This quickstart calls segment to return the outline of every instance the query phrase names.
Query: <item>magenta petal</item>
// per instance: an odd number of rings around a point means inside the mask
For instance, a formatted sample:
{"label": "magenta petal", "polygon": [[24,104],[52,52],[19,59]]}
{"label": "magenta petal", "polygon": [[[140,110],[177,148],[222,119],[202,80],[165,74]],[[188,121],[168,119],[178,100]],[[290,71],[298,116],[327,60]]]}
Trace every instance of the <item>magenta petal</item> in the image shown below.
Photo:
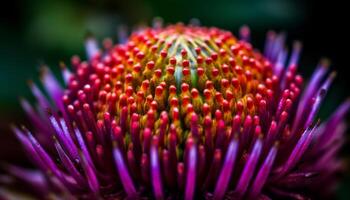
{"label": "magenta petal", "polygon": [[280,78],[283,71],[285,67],[286,62],[288,53],[287,54],[287,50],[281,50],[278,55],[277,60],[275,64],[273,69],[275,74],[276,74],[276,76]]}
{"label": "magenta petal", "polygon": [[308,147],[311,141],[312,141],[313,135],[317,127],[312,128],[314,129],[308,129],[304,132],[288,158],[281,170],[277,176],[280,177],[284,175],[295,166],[295,165],[299,160]]}
{"label": "magenta petal", "polygon": [[57,142],[55,142],[55,146],[57,150],[59,156],[62,162],[62,163],[69,172],[72,175],[79,185],[84,186],[85,184],[85,180],[78,170],[76,168],[74,164],[67,155],[64,151],[61,145]]}
{"label": "magenta petal", "polygon": [[350,108],[350,100],[348,100],[341,104],[328,121],[324,124],[324,128],[322,132],[319,134],[321,134],[315,142],[316,142],[315,146],[322,149],[328,147],[328,145],[333,143],[332,142],[340,135],[336,133],[343,133],[336,130],[339,124],[343,121],[345,116]]}
{"label": "magenta petal", "polygon": [[5,165],[4,168],[7,171],[12,175],[17,178],[20,179],[29,184],[42,195],[48,192],[48,188],[47,181],[45,178],[44,173],[43,175],[40,171],[34,170],[30,170],[11,165]]}
{"label": "magenta petal", "polygon": [[85,174],[89,187],[93,193],[97,196],[98,196],[99,192],[100,185],[92,165],[88,163],[88,162],[84,155],[82,155],[81,158],[82,162],[82,166],[84,170]]}
{"label": "magenta petal", "polygon": [[293,46],[293,50],[289,60],[289,64],[286,66],[290,67],[297,66],[300,56],[301,51],[302,49],[302,45],[299,41],[295,42]]}
{"label": "magenta petal", "polygon": [[24,149],[27,153],[33,163],[37,164],[43,171],[47,170],[46,166],[45,166],[37,152],[35,150],[28,138],[18,129],[19,128],[13,127],[13,131],[20,142],[21,142]]}
{"label": "magenta petal", "polygon": [[191,145],[189,152],[188,161],[188,162],[186,178],[185,193],[185,200],[192,200],[194,196],[195,190],[196,175],[197,159],[197,148],[195,144]]}
{"label": "magenta petal", "polygon": [[276,145],[272,147],[264,162],[260,168],[254,181],[251,187],[251,189],[249,195],[249,199],[253,199],[257,197],[264,185],[269,175],[273,165],[277,152],[277,147]]}
{"label": "magenta petal", "polygon": [[311,111],[308,116],[307,120],[303,128],[310,126],[314,119],[321,105],[321,103],[325,96],[331,84],[335,77],[335,75],[333,72],[327,79],[324,83],[320,88],[317,95],[316,99],[312,106]]}
{"label": "magenta petal", "polygon": [[225,160],[220,174],[215,188],[214,195],[214,199],[222,199],[225,193],[228,186],[228,184],[230,180],[232,172],[234,169],[238,148],[238,141],[234,138],[230,143],[227,150]]}
{"label": "magenta petal", "polygon": [[[66,126],[62,130],[54,116],[51,115],[49,118],[52,125],[55,130],[55,134],[60,143],[61,143],[66,150],[67,150],[68,154],[72,159],[77,160],[79,159],[78,151],[77,148],[71,139],[70,135],[67,132],[68,130]],[[63,125],[65,125],[64,123]]]}
{"label": "magenta petal", "polygon": [[49,68],[45,66],[45,67],[42,68],[43,73],[42,78],[42,82],[45,89],[57,107],[62,111],[64,110],[62,106],[62,101],[63,89],[62,89],[60,84],[53,74]]}
{"label": "magenta petal", "polygon": [[156,199],[163,199],[164,195],[163,194],[162,183],[162,179],[160,169],[160,165],[158,153],[158,139],[155,135],[153,138],[153,140],[151,145],[150,154],[150,160],[151,160],[150,164],[150,168],[151,172],[153,189],[154,195]]}
{"label": "magenta petal", "polygon": [[20,102],[21,105],[26,114],[31,122],[35,127],[41,131],[45,132],[50,133],[50,131],[49,129],[40,117],[36,112],[30,103],[25,99],[21,99]]}
{"label": "magenta petal", "polygon": [[311,80],[304,91],[302,96],[297,109],[295,119],[296,119],[294,122],[292,131],[293,133],[299,129],[300,125],[300,123],[302,123],[304,119],[302,116],[305,114],[306,110],[307,109],[311,99],[315,94],[318,91],[319,85],[322,79],[326,73],[328,69],[328,63],[324,62],[321,62],[316,70],[313,74],[311,78]]}
{"label": "magenta petal", "polygon": [[73,191],[79,189],[75,182],[71,182],[71,180],[67,179],[67,178],[63,173],[58,167],[49,155],[42,147],[32,134],[28,131],[27,130],[28,137],[30,142],[31,142],[33,147],[37,153],[39,158],[48,171],[49,172],[50,172],[59,180],[63,183],[64,183],[67,188]]}
{"label": "magenta petal", "polygon": [[29,85],[32,92],[32,93],[38,102],[40,106],[42,109],[46,109],[51,107],[49,102],[45,96],[38,87],[37,85],[32,82],[30,82]]}
{"label": "magenta petal", "polygon": [[136,190],[134,186],[131,178],[126,165],[123,157],[121,151],[120,151],[118,146],[115,146],[113,150],[113,154],[115,162],[116,167],[117,165],[117,170],[121,180],[121,182],[123,186],[125,191],[130,198],[136,197]]}
{"label": "magenta petal", "polygon": [[262,148],[262,143],[261,139],[257,139],[259,140],[256,140],[255,144],[249,156],[249,158],[246,163],[242,173],[241,174],[240,178],[235,190],[239,196],[243,196],[247,189],[250,181],[253,175],[255,169],[257,165],[258,160],[260,156]]}
{"label": "magenta petal", "polygon": [[87,161],[88,164],[89,162],[89,166],[90,165],[94,168],[95,168],[93,164],[92,164],[93,162],[90,154],[83,138],[79,129],[78,128],[74,128],[75,136],[76,134],[77,141],[79,145],[81,150],[81,154],[82,154],[80,157],[84,156]]}

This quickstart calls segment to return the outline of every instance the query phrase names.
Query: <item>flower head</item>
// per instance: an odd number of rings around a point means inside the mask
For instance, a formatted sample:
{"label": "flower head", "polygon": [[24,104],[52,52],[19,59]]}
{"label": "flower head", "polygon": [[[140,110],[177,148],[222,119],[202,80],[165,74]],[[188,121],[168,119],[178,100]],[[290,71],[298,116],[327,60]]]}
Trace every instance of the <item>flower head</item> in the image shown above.
{"label": "flower head", "polygon": [[36,110],[26,101],[22,99],[22,105],[35,129],[35,136],[28,129],[13,129],[29,156],[42,172],[40,182],[32,180],[34,175],[14,167],[8,167],[9,171],[20,178],[32,183],[40,194],[47,195],[52,192],[74,198],[116,198],[195,199],[199,198],[214,199],[247,199],[290,198],[301,199],[318,196],[313,193],[322,187],[326,193],[341,165],[336,156],[345,127],[342,120],[350,105],[347,100],[328,120],[322,123],[316,119],[317,111],[336,73],[327,74],[328,62],[322,60],[304,90],[302,76],[297,73],[301,45],[296,43],[289,58],[284,46],[284,36],[270,32],[268,36],[264,54],[258,53],[249,42],[249,28],[243,27],[240,40],[227,31],[218,29],[179,24],[163,27],[147,28],[133,33],[123,44],[114,45],[108,40],[104,42],[104,49],[100,51],[94,38],[88,38],[86,44],[88,60],[83,62],[77,57],[73,57],[71,66],[73,73],[63,66],[62,70],[65,86],[61,86],[48,69],[44,67],[42,81],[49,98],[44,95],[34,83],[30,85],[38,104]]}

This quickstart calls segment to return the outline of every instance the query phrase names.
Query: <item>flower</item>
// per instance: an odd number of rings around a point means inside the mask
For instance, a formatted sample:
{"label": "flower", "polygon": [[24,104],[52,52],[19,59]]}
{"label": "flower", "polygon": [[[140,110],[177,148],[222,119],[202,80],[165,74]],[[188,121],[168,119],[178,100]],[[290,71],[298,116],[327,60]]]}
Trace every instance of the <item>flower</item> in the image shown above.
{"label": "flower", "polygon": [[113,46],[110,40],[104,41],[104,49],[100,51],[96,41],[90,36],[86,41],[88,61],[82,61],[77,57],[72,58],[72,73],[64,64],[62,68],[64,83],[64,88],[47,67],[43,68],[42,82],[49,98],[32,82],[30,86],[38,104],[35,109],[25,100],[21,101],[36,134],[25,128],[13,128],[29,157],[40,168],[41,173],[34,174],[12,166],[7,167],[10,173],[33,185],[37,193],[46,196],[54,194],[69,198],[94,199],[148,198],[161,199],[260,199],[279,198],[306,199],[311,197],[320,198],[329,193],[341,164],[336,155],[341,145],[345,125],[342,121],[350,105],[349,100],[341,105],[327,121],[320,123],[316,116],[322,101],[334,78],[336,73],[327,74],[329,62],[322,60],[303,91],[303,77],[297,73],[299,56],[301,49],[300,43],[295,43],[290,58],[284,46],[284,36],[269,32],[264,54],[258,53],[249,42],[249,31],[247,27],[242,28],[240,40],[227,31],[190,25],[177,24],[163,27],[157,23],[155,27],[136,31],[123,43]]}

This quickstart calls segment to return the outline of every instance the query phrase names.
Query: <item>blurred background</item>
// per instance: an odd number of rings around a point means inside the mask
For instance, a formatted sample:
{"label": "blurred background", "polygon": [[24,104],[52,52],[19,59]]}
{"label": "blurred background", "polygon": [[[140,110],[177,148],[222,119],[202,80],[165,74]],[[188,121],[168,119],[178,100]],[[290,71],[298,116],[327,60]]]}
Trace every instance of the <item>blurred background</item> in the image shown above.
{"label": "blurred background", "polygon": [[[336,108],[338,104],[349,96],[349,90],[350,80],[348,76],[349,68],[349,62],[348,51],[344,50],[350,36],[345,33],[346,26],[345,22],[349,17],[345,10],[346,4],[336,0],[329,2],[294,0],[211,0],[207,1],[201,0],[79,0],[72,1],[61,0],[42,1],[38,0],[12,0],[0,5],[0,161],[29,165],[19,145],[9,130],[9,124],[16,122],[25,122],[24,114],[21,110],[18,101],[19,96],[32,99],[25,80],[31,79],[38,82],[38,69],[40,64],[44,63],[50,66],[58,74],[60,60],[68,63],[72,55],[76,54],[85,57],[83,45],[84,37],[87,32],[92,32],[100,41],[105,37],[112,37],[116,42],[117,25],[124,25],[128,27],[150,24],[153,18],[158,16],[163,18],[165,23],[188,22],[193,18],[199,19],[204,26],[215,26],[229,30],[236,34],[240,26],[245,25],[250,26],[252,34],[252,42],[255,47],[262,49],[266,32],[270,30],[283,31],[287,33],[289,47],[295,39],[302,41],[304,46],[302,54],[300,71],[308,78],[321,57],[329,57],[332,62],[332,68],[338,72],[338,76],[331,90],[328,94],[319,116],[324,119]],[[339,199],[350,199],[350,175],[347,173],[338,192]],[[349,155],[349,149],[344,149],[344,155]],[[349,135],[345,146],[349,145]]]}

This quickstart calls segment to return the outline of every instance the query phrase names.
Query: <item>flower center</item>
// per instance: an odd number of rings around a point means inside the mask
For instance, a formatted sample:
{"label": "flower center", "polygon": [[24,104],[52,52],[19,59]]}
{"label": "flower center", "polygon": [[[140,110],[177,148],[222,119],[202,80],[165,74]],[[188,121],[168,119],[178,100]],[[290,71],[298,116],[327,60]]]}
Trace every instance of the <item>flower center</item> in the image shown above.
{"label": "flower center", "polygon": [[[179,24],[160,29],[148,29],[134,33],[125,45],[118,45],[109,49],[105,55],[97,55],[88,63],[80,64],[77,70],[77,74],[71,80],[68,86],[68,91],[64,99],[70,113],[87,116],[83,113],[90,113],[91,117],[101,121],[105,120],[107,114],[126,132],[130,132],[134,125],[141,129],[149,128],[154,134],[165,130],[178,132],[185,136],[192,132],[199,132],[204,129],[209,129],[215,132],[219,128],[219,121],[222,121],[221,125],[224,130],[231,129],[232,121],[235,115],[243,118],[248,115],[253,116],[267,108],[267,103],[273,96],[277,81],[272,75],[271,67],[261,54],[253,50],[250,44],[243,41],[239,41],[229,32],[214,28],[190,27]],[[83,129],[92,129],[89,124],[81,124]]]}

